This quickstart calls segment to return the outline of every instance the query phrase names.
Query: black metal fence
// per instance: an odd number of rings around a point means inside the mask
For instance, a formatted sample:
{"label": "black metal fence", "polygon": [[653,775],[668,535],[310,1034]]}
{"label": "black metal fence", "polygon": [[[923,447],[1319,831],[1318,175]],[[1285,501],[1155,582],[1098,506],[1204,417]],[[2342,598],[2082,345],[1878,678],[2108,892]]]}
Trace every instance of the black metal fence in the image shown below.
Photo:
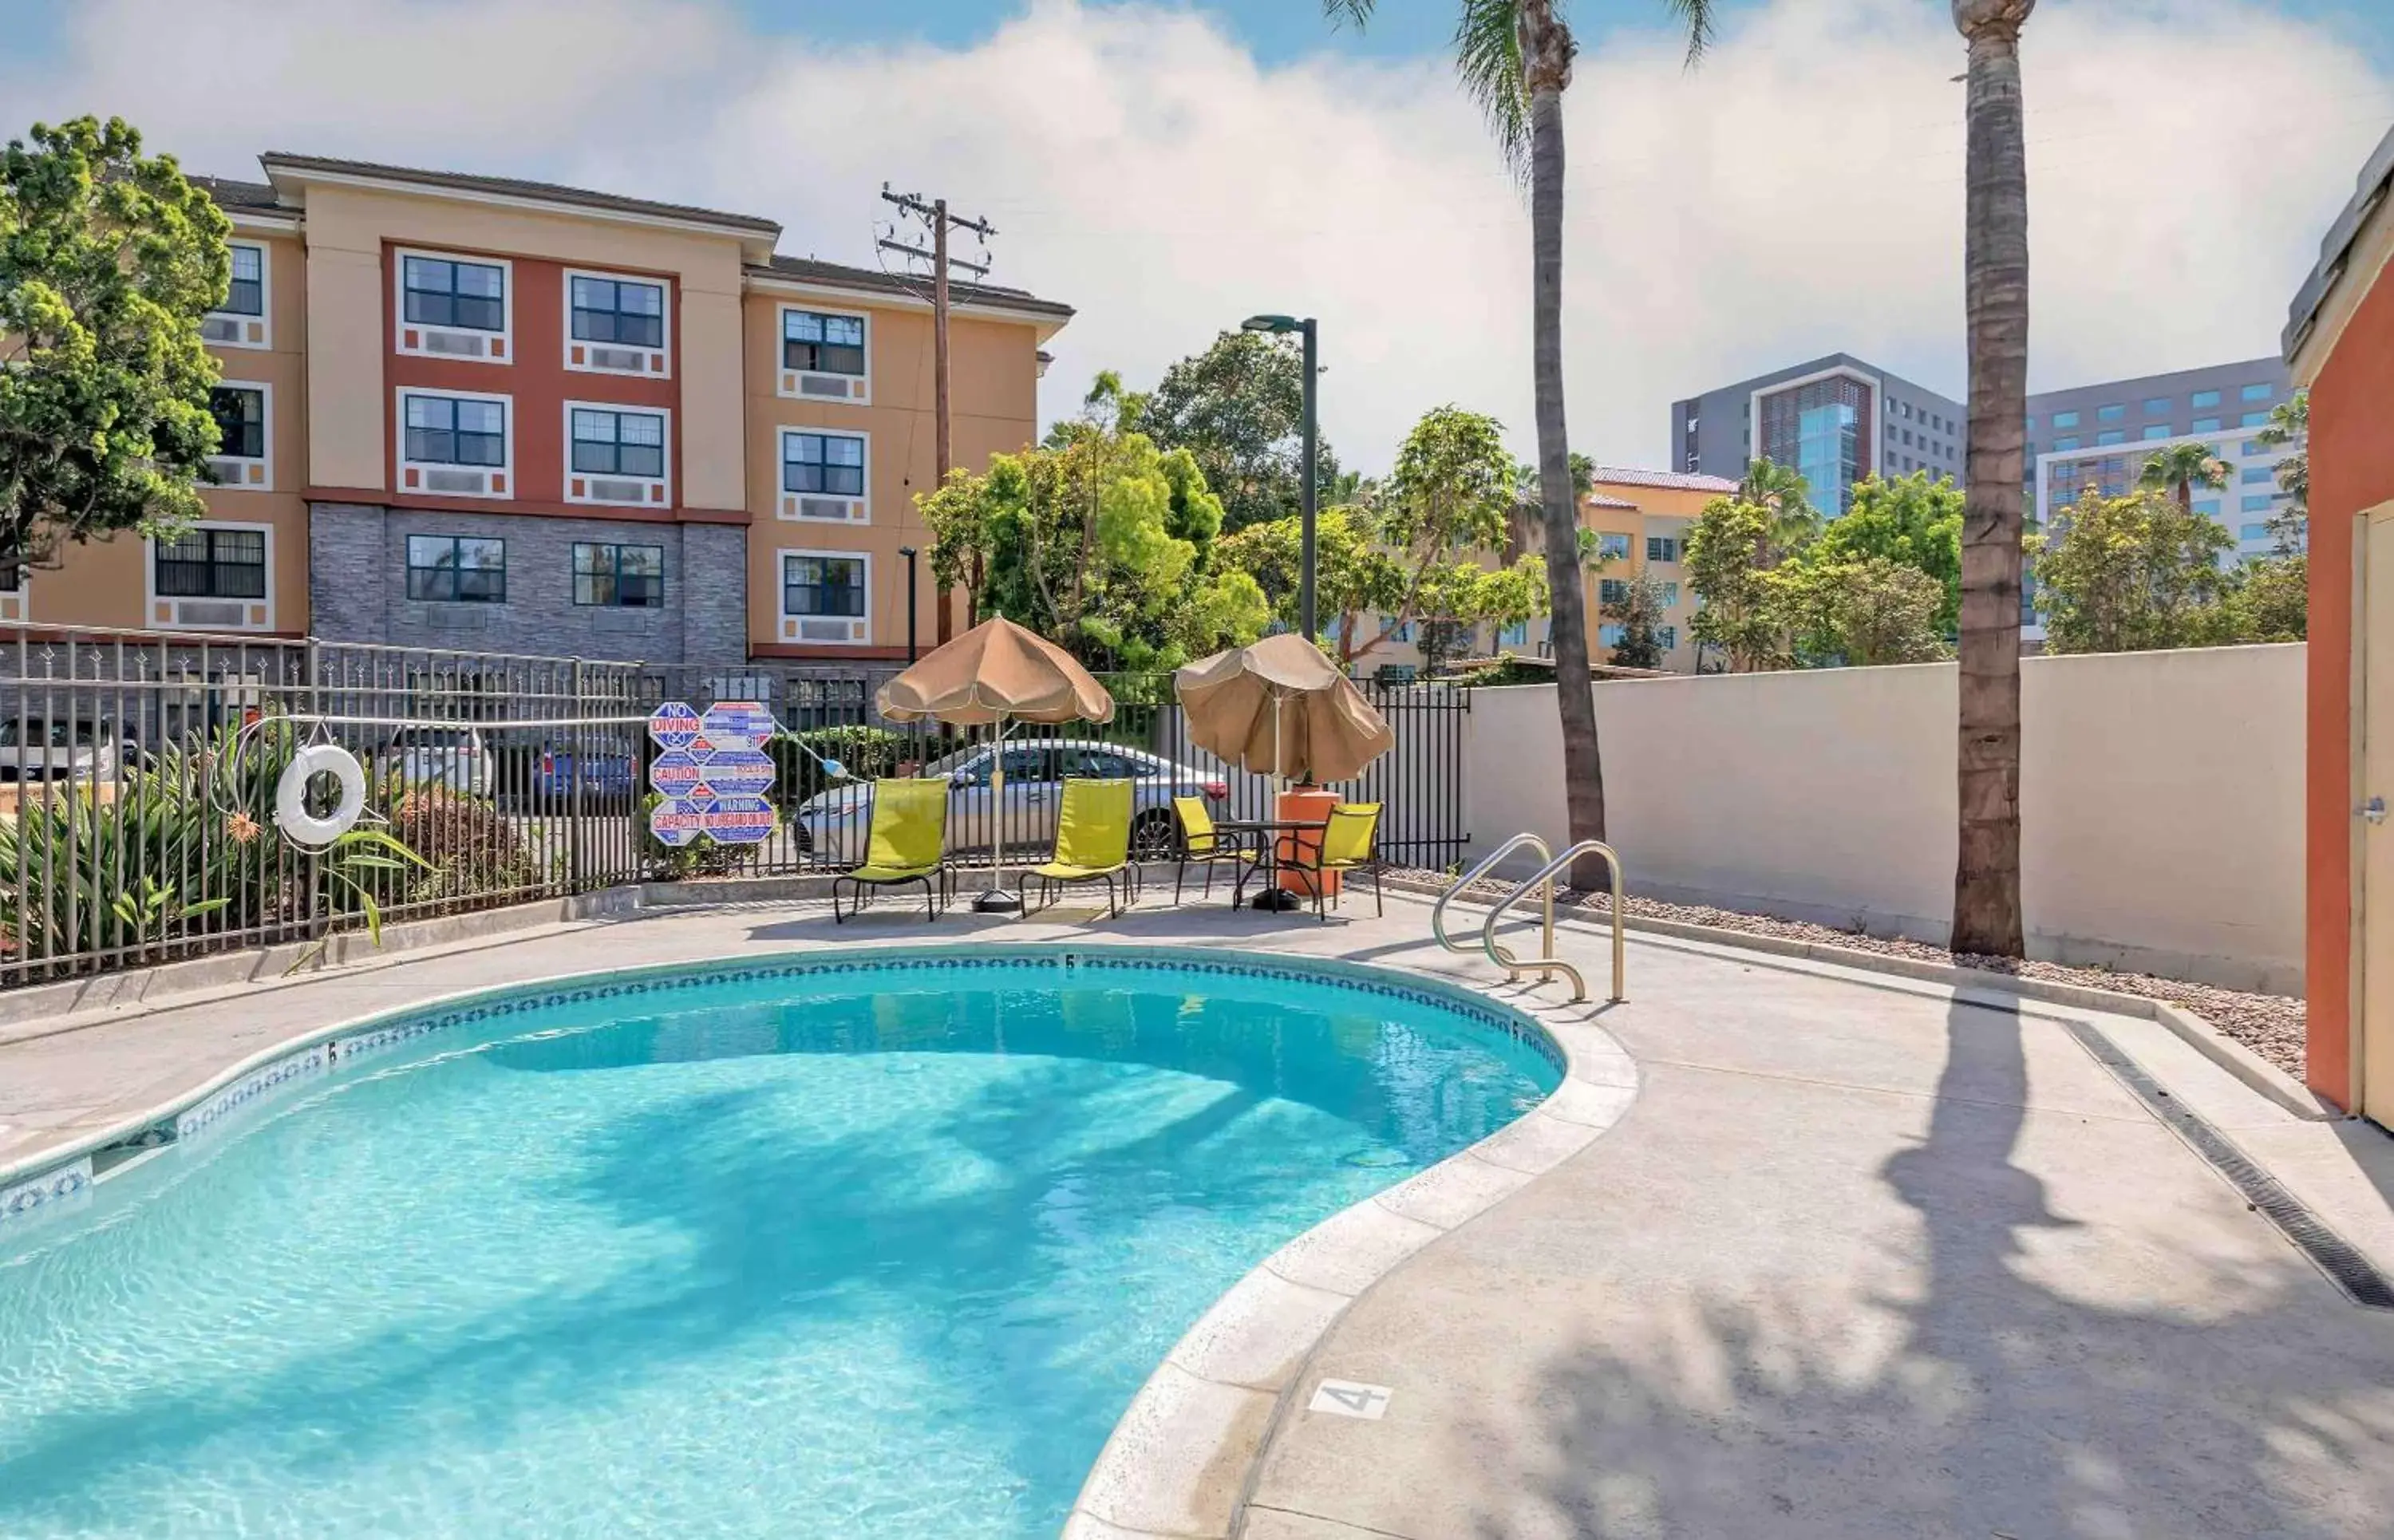
{"label": "black metal fence", "polygon": [[[572,659],[270,638],[0,626],[0,987],[106,970],[660,878],[831,873],[862,857],[860,781],[940,772],[956,781],[948,843],[960,863],[1014,861],[1048,848],[1063,778],[1130,774],[1138,783],[1137,840],[1145,855],[1173,845],[1172,794],[1200,796],[1218,819],[1265,815],[1274,787],[1190,744],[1167,676],[1110,677],[1119,709],[1112,723],[1007,729],[1004,796],[988,786],[991,732],[881,721],[872,701],[894,667],[833,676],[796,667],[713,672]],[[664,701],[764,700],[785,730],[773,744],[781,825],[763,845],[664,848],[647,835],[648,712]],[[1463,761],[1469,691],[1441,686],[1363,687],[1396,729],[1397,747],[1336,793],[1383,804],[1382,857],[1400,863],[1444,868],[1464,853]],[[318,850],[298,848],[277,830],[276,799],[291,759],[315,742],[348,748],[366,770],[365,812],[353,833]],[[322,775],[310,780],[301,811],[322,815],[337,789]]]}

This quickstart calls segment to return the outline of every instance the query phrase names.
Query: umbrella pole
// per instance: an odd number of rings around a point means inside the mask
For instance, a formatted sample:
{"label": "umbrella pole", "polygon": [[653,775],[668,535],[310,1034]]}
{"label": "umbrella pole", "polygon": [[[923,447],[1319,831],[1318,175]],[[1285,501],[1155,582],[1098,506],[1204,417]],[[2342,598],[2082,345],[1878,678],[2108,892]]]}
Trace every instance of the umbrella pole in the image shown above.
{"label": "umbrella pole", "polygon": [[1003,887],[1003,835],[1005,774],[1003,770],[1006,718],[999,717],[991,773],[993,830],[992,847],[993,875],[990,887],[976,900],[974,907],[977,913],[1011,914],[1020,911],[1021,901],[1019,895],[1006,891]]}
{"label": "umbrella pole", "polygon": [[[1276,789],[1271,815],[1275,819],[1279,818],[1279,796],[1287,790],[1290,783],[1284,772],[1282,716],[1284,693],[1276,687],[1270,690],[1273,710],[1273,751],[1270,775],[1267,782]],[[1301,901],[1275,883],[1260,891],[1253,902],[1253,907],[1279,912],[1302,907]],[[1271,837],[1276,840],[1282,837],[1276,831]]]}

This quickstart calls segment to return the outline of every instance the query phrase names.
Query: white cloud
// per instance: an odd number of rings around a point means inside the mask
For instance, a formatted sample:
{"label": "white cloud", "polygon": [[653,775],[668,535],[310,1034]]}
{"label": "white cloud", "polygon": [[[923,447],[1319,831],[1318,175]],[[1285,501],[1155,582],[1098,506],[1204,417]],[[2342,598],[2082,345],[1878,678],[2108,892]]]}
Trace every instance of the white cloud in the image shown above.
{"label": "white cloud", "polygon": [[[1321,56],[1267,69],[1201,15],[1041,0],[974,48],[835,47],[749,34],[732,12],[693,0],[493,0],[396,5],[384,0],[97,0],[72,12],[63,59],[0,61],[0,96],[18,121],[88,109],[125,113],[196,169],[251,176],[256,150],[283,148],[568,180],[775,216],[787,250],[866,262],[881,182],[941,193],[998,223],[998,276],[1079,306],[1046,386],[1048,411],[1068,412],[1095,369],[1114,365],[1138,383],[1254,309],[1305,309],[1323,320],[1325,421],[1349,464],[1376,468],[1415,415],[1448,400],[1496,412],[1530,447],[1526,212],[1441,59],[1389,63]],[[1574,444],[1608,460],[1661,463],[1671,400],[1763,368],[1844,348],[1948,392],[1961,387],[1961,46],[1939,0],[1770,0],[1690,73],[1667,33],[1611,33],[1582,57],[1572,94],[1567,328]],[[2043,387],[2268,353],[2320,233],[2394,109],[2394,86],[2330,33],[2239,0],[2046,1],[2031,22],[2025,52],[2034,273],[2033,384]]]}

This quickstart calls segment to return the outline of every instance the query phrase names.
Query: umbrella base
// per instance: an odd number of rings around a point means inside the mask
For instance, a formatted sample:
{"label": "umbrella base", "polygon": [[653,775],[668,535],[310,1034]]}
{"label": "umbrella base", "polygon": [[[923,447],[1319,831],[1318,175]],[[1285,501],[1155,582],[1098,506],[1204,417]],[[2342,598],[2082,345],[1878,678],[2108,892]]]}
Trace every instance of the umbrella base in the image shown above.
{"label": "umbrella base", "polygon": [[1251,908],[1269,911],[1291,911],[1304,908],[1307,902],[1296,893],[1275,888],[1258,892],[1250,902]]}
{"label": "umbrella base", "polygon": [[1022,901],[1017,893],[1001,888],[993,888],[985,890],[975,900],[973,907],[977,913],[1000,914],[1018,914],[1022,909]]}

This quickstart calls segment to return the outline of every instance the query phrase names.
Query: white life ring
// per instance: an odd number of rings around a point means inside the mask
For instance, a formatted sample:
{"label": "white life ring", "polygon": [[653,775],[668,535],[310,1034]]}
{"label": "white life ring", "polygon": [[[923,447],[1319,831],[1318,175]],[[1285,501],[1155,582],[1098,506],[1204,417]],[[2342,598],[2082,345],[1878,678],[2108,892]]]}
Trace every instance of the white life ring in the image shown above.
{"label": "white life ring", "polygon": [[[280,778],[276,793],[275,820],[283,832],[296,842],[311,847],[329,846],[352,828],[363,809],[366,790],[364,773],[354,755],[332,744],[319,744],[300,747]],[[319,773],[331,773],[338,783],[338,796],[331,812],[320,817],[308,811],[305,796],[310,780]]]}

